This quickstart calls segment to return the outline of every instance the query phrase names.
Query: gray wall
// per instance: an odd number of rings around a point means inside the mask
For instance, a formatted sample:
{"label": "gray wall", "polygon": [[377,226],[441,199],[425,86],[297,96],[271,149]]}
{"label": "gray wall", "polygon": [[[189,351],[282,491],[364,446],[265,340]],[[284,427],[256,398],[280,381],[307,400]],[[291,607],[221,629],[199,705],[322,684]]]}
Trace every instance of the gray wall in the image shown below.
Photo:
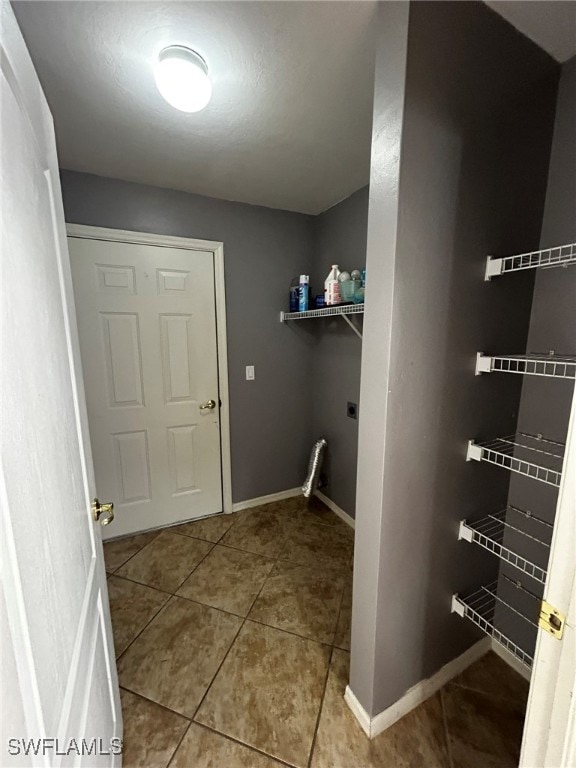
{"label": "gray wall", "polygon": [[[314,337],[303,323],[294,331],[279,323],[279,311],[287,308],[288,287],[293,276],[309,270],[313,252],[313,218],[305,215],[213,199],[196,195],[63,170],[61,175],[66,221],[73,223],[220,241],[224,241],[231,424],[233,498],[235,502],[299,486],[303,480],[312,437],[311,416],[311,368]],[[256,366],[256,381],[245,382],[245,367],[248,363]]]}
{"label": "gray wall", "polygon": [[[544,248],[576,241],[576,56],[562,66],[557,102],[553,140],[540,245]],[[564,269],[539,270],[536,275],[526,352],[546,352],[552,349],[559,353],[576,353],[576,267]],[[564,442],[566,437],[574,383],[555,379],[524,377],[518,425],[519,430],[535,434],[542,433],[545,437]],[[530,511],[550,523],[554,522],[558,492],[552,487],[516,475],[511,478],[509,500],[511,504]],[[526,587],[539,594],[542,590],[540,585],[525,577]],[[543,549],[533,544],[532,558],[542,558]],[[526,639],[528,650],[533,650],[535,638],[532,632]],[[515,570],[503,564],[501,572],[513,576]]]}
{"label": "gray wall", "polygon": [[[558,65],[482,3],[417,2],[410,4],[405,82],[391,80],[396,61],[386,29],[382,31],[377,69],[372,180],[397,175],[388,185],[375,185],[370,199],[367,274],[380,274],[377,293],[368,292],[363,355],[357,526],[352,642],[351,688],[372,716],[396,701],[412,686],[464,651],[479,636],[470,624],[450,614],[450,596],[496,577],[498,563],[490,555],[457,540],[458,520],[504,505],[508,491],[508,473],[465,459],[467,440],[509,433],[515,430],[521,386],[520,377],[474,377],[474,361],[477,350],[525,349],[534,275],[526,274],[484,283],[485,257],[531,249],[539,242],[552,132]],[[400,101],[404,88],[401,164],[396,168],[396,126],[392,131],[386,116],[390,100]],[[398,11],[393,2],[382,6],[380,23],[387,28]],[[389,220],[397,196],[397,243],[383,223]],[[380,377],[365,386],[368,375]],[[391,312],[375,305],[391,304]]]}
{"label": "gray wall", "polygon": [[[329,443],[324,468],[326,484],[321,490],[348,514],[354,516],[355,510],[358,421],[347,417],[347,402],[359,403],[360,387],[360,369],[362,342],[340,317],[313,322],[316,339],[312,368],[312,390],[313,404],[312,423],[314,436],[324,436]],[[365,266],[368,206],[368,187],[367,186],[314,219],[314,253],[311,281],[316,294],[323,290],[324,281],[333,263],[339,263],[341,270],[361,269]],[[362,328],[362,315],[351,319]]]}

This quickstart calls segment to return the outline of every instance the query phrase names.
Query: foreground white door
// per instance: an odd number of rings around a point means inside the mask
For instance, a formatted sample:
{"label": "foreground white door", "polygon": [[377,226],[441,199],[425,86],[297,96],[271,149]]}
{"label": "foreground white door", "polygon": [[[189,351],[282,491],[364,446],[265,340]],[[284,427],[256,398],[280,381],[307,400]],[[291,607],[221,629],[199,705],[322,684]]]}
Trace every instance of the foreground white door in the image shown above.
{"label": "foreground white door", "polygon": [[2,669],[0,766],[120,766],[116,740],[123,735],[99,525],[92,521],[90,507],[94,486],[76,333],[71,281],[51,115],[8,2],[0,3],[2,167],[2,273],[1,460],[0,483],[2,564]]}
{"label": "foreground white door", "polygon": [[131,533],[222,512],[222,491],[214,265],[213,252],[85,238],[69,236],[69,243],[97,488],[100,497],[115,498],[116,520],[110,536]]}
{"label": "foreground white door", "polygon": [[562,639],[558,639],[541,629],[538,634],[524,732],[520,768],[575,768],[576,764],[576,391],[573,397],[562,476],[558,500],[544,599],[566,617]]}

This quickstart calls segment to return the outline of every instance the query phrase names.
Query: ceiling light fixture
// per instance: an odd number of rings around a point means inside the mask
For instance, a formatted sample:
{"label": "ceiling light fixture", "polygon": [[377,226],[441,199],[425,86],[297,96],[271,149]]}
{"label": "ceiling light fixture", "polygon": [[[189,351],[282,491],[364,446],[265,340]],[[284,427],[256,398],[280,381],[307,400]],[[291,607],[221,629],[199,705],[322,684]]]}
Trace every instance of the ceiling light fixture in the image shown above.
{"label": "ceiling light fixture", "polygon": [[204,109],[210,100],[212,93],[212,87],[208,74],[208,69],[205,61],[198,53],[184,46],[175,45],[164,48],[159,54],[155,72],[155,80],[159,91],[166,101],[172,106],[181,111],[191,113]]}

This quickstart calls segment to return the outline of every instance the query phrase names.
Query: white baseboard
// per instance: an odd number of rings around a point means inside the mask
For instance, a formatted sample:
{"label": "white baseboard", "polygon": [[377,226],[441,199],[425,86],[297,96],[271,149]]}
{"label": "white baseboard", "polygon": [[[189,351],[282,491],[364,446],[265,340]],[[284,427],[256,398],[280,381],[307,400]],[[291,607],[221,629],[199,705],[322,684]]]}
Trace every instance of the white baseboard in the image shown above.
{"label": "white baseboard", "polygon": [[369,738],[374,738],[399,720],[434,694],[447,683],[487,653],[491,648],[491,638],[483,638],[458,657],[446,664],[431,677],[419,682],[411,688],[397,701],[385,710],[371,718],[355,696],[348,685],[344,697],[348,705],[362,728]]}
{"label": "white baseboard", "polygon": [[530,683],[531,677],[531,671],[514,656],[510,653],[499,643],[492,639],[491,644],[491,650],[497,655],[506,663],[526,680]]}
{"label": "white baseboard", "polygon": [[235,503],[232,504],[232,512],[236,512],[273,502],[295,497],[302,493],[301,487],[299,487],[275,493]]}
{"label": "white baseboard", "polygon": [[324,494],[320,491],[316,489],[315,495],[332,511],[341,519],[346,523],[353,529],[355,528],[355,520],[347,513]]}

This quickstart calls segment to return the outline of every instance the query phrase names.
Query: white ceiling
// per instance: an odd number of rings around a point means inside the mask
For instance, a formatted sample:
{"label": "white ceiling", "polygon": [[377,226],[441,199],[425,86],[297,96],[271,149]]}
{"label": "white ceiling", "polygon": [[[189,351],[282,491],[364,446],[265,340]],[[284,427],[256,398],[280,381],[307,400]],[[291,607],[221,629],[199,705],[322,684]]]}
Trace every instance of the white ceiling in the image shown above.
{"label": "white ceiling", "polygon": [[486,0],[486,4],[501,15],[521,32],[546,51],[559,62],[564,62],[576,54],[576,2],[572,0],[531,0],[522,2],[518,0]]}
{"label": "white ceiling", "polygon": [[[326,209],[368,183],[372,109],[375,2],[42,2],[14,2],[15,11],[54,115],[61,167],[227,199],[315,214]],[[184,44],[198,51],[207,61],[213,83],[213,99],[204,111],[190,115],[172,109],[156,91],[152,67],[159,51],[168,44]]]}
{"label": "white ceiling", "polygon": [[[13,2],[16,13],[54,115],[61,167],[222,198],[315,214],[328,208],[368,183],[373,83],[374,23],[377,3],[373,0],[337,2],[217,2],[213,0],[194,2],[88,2],[84,0],[44,1]],[[204,111],[190,115],[178,112],[165,103],[155,88],[152,67],[160,49],[176,42],[196,49],[208,62],[213,83],[213,99]],[[514,1],[488,0],[488,5],[561,62],[576,54],[576,2],[552,0]]]}

